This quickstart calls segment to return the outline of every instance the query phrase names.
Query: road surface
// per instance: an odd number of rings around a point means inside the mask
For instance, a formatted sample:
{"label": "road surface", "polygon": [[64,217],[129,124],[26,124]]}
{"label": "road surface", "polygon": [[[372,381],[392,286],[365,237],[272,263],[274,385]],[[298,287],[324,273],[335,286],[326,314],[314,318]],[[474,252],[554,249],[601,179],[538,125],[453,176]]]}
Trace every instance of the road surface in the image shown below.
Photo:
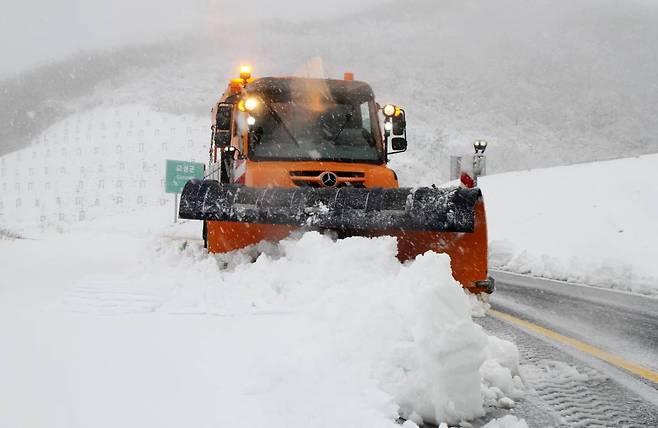
{"label": "road surface", "polygon": [[614,291],[535,278],[503,272],[494,272],[497,288],[491,299],[492,309],[487,317],[477,320],[485,329],[518,345],[521,356],[521,374],[529,388],[528,395],[517,403],[516,413],[527,420],[530,426],[588,427],[593,426],[658,426],[658,299]]}

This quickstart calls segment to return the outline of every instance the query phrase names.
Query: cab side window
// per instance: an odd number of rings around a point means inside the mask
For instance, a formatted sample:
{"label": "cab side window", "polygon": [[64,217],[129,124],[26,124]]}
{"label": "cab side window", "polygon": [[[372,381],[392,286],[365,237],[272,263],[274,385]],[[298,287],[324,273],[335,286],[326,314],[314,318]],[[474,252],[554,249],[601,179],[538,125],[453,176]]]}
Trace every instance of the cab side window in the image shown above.
{"label": "cab side window", "polygon": [[371,131],[372,127],[371,128],[369,106],[368,102],[364,102],[360,104],[360,110],[361,116],[362,128],[369,132]]}

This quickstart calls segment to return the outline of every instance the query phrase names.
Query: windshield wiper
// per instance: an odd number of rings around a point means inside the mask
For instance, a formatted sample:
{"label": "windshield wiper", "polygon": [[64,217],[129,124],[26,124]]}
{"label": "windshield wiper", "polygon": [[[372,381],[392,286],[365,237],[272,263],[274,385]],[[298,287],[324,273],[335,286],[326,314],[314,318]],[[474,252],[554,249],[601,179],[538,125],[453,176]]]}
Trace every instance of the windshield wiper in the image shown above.
{"label": "windshield wiper", "polygon": [[258,99],[266,106],[268,110],[272,115],[277,123],[282,126],[282,127],[291,140],[299,147],[300,145],[299,141],[295,137],[286,124],[279,115],[270,104],[269,102],[265,101],[262,97],[258,96]]}
{"label": "windshield wiper", "polygon": [[336,141],[346,126],[349,121],[352,117],[355,109],[355,105],[353,104],[352,103],[350,112],[345,114],[345,119],[335,136],[328,140],[335,143]]}

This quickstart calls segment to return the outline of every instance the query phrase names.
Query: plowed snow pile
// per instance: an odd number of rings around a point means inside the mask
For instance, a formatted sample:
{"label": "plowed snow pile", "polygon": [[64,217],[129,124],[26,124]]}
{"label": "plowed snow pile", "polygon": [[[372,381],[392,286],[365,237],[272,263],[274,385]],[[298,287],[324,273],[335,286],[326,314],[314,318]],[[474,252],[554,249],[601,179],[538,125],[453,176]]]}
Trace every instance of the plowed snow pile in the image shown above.
{"label": "plowed snow pile", "polygon": [[658,235],[658,174],[658,154],[638,157],[494,175],[483,178],[480,182],[486,200],[489,236],[491,244],[490,265],[515,272],[649,294],[658,294],[658,270],[655,240]]}
{"label": "plowed snow pile", "polygon": [[[243,427],[337,427],[392,426],[399,415],[416,421],[455,422],[484,415],[484,407],[519,393],[518,354],[513,344],[489,337],[471,320],[469,299],[451,277],[448,256],[429,253],[404,266],[395,259],[396,242],[393,238],[333,240],[314,231],[282,242],[218,257],[207,255],[198,242],[154,237],[148,227],[123,225],[121,215],[103,221],[83,222],[67,235],[46,237],[39,241],[0,241],[0,320],[0,341],[13,352],[1,354],[0,426],[23,426],[30,417],[36,426],[142,427],[146,426]],[[168,230],[167,236],[188,234],[189,223]],[[151,223],[164,210],[145,210],[144,215]],[[31,257],[38,257],[39,269],[32,269]]]}

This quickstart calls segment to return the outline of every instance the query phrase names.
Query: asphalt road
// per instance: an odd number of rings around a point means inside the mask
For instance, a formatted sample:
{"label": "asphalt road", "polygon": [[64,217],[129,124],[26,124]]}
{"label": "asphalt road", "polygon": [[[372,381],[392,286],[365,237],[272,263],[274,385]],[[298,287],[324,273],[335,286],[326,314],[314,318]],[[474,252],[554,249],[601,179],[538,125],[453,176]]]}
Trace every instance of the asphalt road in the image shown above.
{"label": "asphalt road", "polygon": [[[527,421],[530,427],[588,427],[592,426],[649,427],[658,426],[658,385],[655,381],[658,363],[658,299],[585,286],[565,283],[494,271],[497,289],[491,297],[492,310],[486,317],[474,319],[490,333],[516,343],[520,353],[520,371],[527,388],[526,393],[518,402],[513,412]],[[550,370],[556,364],[573,368],[585,378],[564,377]],[[648,376],[629,371],[622,362],[645,368]],[[602,353],[612,355],[610,361],[601,358]],[[570,342],[586,344],[581,350]]]}
{"label": "asphalt road", "polygon": [[493,275],[496,279],[497,288],[490,300],[493,308],[524,319],[594,346],[652,370],[658,372],[658,299],[650,297],[581,285],[571,284],[496,271]]}

